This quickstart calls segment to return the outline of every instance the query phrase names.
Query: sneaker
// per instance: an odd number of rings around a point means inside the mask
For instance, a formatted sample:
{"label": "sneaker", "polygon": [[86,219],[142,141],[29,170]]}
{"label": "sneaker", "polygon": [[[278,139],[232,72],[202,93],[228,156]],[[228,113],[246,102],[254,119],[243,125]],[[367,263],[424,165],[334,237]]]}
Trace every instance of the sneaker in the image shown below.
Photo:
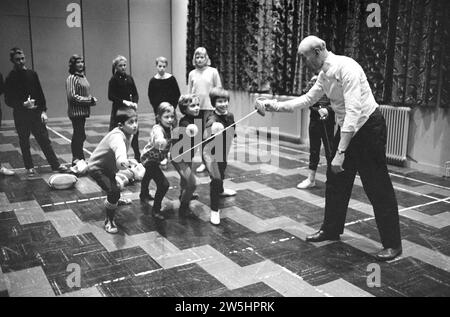
{"label": "sneaker", "polygon": [[27,173],[29,176],[33,176],[37,174],[36,170],[33,168],[29,168],[31,169],[27,169]]}
{"label": "sneaker", "polygon": [[222,197],[229,197],[234,196],[236,195],[236,191],[234,190],[225,188],[223,192],[219,194],[221,198]]}
{"label": "sneaker", "polygon": [[300,189],[306,189],[315,187],[316,185],[315,181],[311,182],[309,178],[306,179],[297,185],[297,188]]}
{"label": "sneaker", "polygon": [[148,193],[147,194],[143,193],[142,192],[139,196],[140,200],[144,203],[149,204],[150,201],[155,199],[154,198],[154,197]]}
{"label": "sneaker", "polygon": [[67,166],[61,165],[60,166],[54,169],[52,167],[52,171],[62,173],[66,173],[70,170],[66,167]]}
{"label": "sneaker", "polygon": [[118,201],[118,206],[121,206],[128,205],[132,204],[132,200],[131,199],[121,198]]}
{"label": "sneaker", "polygon": [[216,211],[211,210],[210,218],[210,222],[215,225],[219,225],[220,223],[220,210]]}
{"label": "sneaker", "polygon": [[206,170],[206,166],[203,164],[201,164],[196,170],[197,173],[201,173],[205,171]]}
{"label": "sneaker", "polygon": [[15,175],[15,172],[4,167],[1,167],[0,170],[0,174],[2,174],[6,176],[10,176]]}
{"label": "sneaker", "polygon": [[114,221],[115,220],[109,221],[108,218],[105,222],[104,228],[106,232],[112,234],[116,234],[118,231],[117,227]]}

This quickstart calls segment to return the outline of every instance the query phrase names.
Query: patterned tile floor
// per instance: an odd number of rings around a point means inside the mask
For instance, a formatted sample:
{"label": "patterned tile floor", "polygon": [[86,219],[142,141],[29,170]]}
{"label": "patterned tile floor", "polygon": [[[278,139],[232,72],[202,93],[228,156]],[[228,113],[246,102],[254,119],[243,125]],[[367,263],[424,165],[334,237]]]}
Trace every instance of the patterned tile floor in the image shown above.
{"label": "patterned tile floor", "polygon": [[[315,231],[323,220],[325,166],[319,167],[316,188],[303,192],[294,187],[307,176],[308,153],[306,148],[286,143],[280,143],[278,164],[256,162],[245,159],[257,153],[258,140],[249,138],[242,144],[236,143],[233,147],[225,185],[237,191],[237,196],[222,200],[222,223],[214,227],[208,222],[209,179],[205,173],[198,176],[200,200],[192,202],[197,218],[187,219],[178,215],[179,175],[170,167],[165,171],[171,186],[165,200],[167,220],[157,221],[151,217],[151,207],[141,205],[138,196],[140,184],[136,183],[126,187],[122,194],[132,199],[133,203],[118,210],[119,235],[109,235],[102,230],[104,194],[92,179],[86,176],[80,178],[73,190],[51,190],[46,183],[51,171],[36,142],[32,138],[32,152],[39,174],[31,179],[25,175],[16,132],[9,121],[0,130],[0,148],[3,165],[16,170],[17,175],[12,177],[0,176],[0,296],[175,296],[228,297],[369,296],[450,296],[450,180],[403,168],[389,167],[399,204],[404,253],[399,259],[386,263],[376,263],[373,255],[381,246],[371,206],[357,178],[347,216],[346,230],[340,242],[307,243],[304,236]],[[53,147],[63,162],[70,162],[71,123],[63,119],[51,120],[48,126]],[[85,149],[88,155],[107,131],[108,120],[105,116],[88,119]],[[140,144],[142,149],[149,134],[153,116],[143,116],[140,120]]]}

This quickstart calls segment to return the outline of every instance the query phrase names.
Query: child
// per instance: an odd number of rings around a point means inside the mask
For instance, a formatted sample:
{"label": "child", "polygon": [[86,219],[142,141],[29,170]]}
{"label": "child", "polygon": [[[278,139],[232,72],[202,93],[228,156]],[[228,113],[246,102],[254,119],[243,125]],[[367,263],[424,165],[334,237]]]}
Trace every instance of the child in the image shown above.
{"label": "child", "polygon": [[169,102],[162,102],[157,109],[156,120],[157,123],[153,126],[148,144],[145,147],[141,156],[141,161],[145,168],[146,169],[145,174],[141,182],[141,188],[140,197],[141,201],[147,204],[152,198],[149,193],[149,184],[152,179],[154,180],[157,186],[152,211],[153,217],[160,219],[164,219],[161,209],[162,201],[169,188],[169,182],[160,168],[160,162],[167,157],[170,148],[171,140],[171,130],[176,124],[174,107]]}
{"label": "child", "polygon": [[[235,125],[229,129],[216,137],[203,148],[203,158],[211,178],[210,189],[211,212],[210,219],[211,223],[215,225],[220,224],[220,218],[219,201],[220,197],[227,197],[236,195],[235,191],[231,189],[224,189],[223,182],[225,175],[225,170],[227,166],[227,157],[231,147],[231,143],[235,136]],[[214,111],[209,117],[205,127],[205,138],[218,133],[228,127],[234,124],[234,115],[228,111],[229,101],[229,92],[221,88],[213,88],[209,94],[211,103],[214,107]]]}
{"label": "child", "polygon": [[136,111],[132,108],[123,107],[118,109],[116,116],[117,127],[112,130],[103,138],[94,151],[89,160],[88,165],[89,174],[103,190],[107,192],[107,198],[105,202],[106,212],[105,226],[104,227],[106,232],[113,234],[118,232],[114,219],[117,206],[122,205],[130,204],[131,200],[120,199],[120,190],[117,185],[115,176],[118,170],[122,170],[133,167],[133,162],[128,160],[127,153],[130,146],[131,139],[138,129],[137,116]]}
{"label": "child", "polygon": [[[200,107],[199,106],[199,98],[195,95],[189,94],[187,95],[182,95],[178,102],[178,106],[182,114],[184,114],[179,123],[179,143],[184,138],[189,137],[191,138],[190,142],[184,143],[191,148],[195,146],[195,136],[200,133],[201,119],[199,116]],[[179,159],[172,161],[172,163],[180,175],[180,214],[186,216],[192,216],[194,215],[189,206],[191,200],[195,199],[194,194],[196,187],[196,179],[192,167],[192,160],[195,155],[195,149],[194,149],[187,153],[186,157],[183,156]],[[175,157],[181,153],[172,153],[172,157]],[[182,148],[182,153],[188,149]],[[201,135],[198,140],[201,141]]]}
{"label": "child", "polygon": [[19,137],[19,142],[23,160],[25,167],[29,176],[34,176],[36,173],[31,153],[30,142],[30,133],[32,133],[43,152],[53,171],[64,173],[68,172],[68,168],[60,164],[51,144],[46,125],[48,119],[46,101],[37,73],[29,69],[25,66],[26,59],[22,49],[15,47],[10,50],[10,61],[13,63],[14,67],[7,77],[5,83],[5,101],[8,106],[14,109],[13,112],[14,123]]}
{"label": "child", "polygon": [[[205,47],[199,47],[194,51],[193,62],[194,69],[189,73],[188,82],[188,93],[197,95],[200,100],[200,116],[202,119],[202,136],[205,129],[205,125],[209,116],[214,110],[209,98],[209,93],[212,88],[218,87],[222,87],[221,80],[217,68],[210,67],[211,63]],[[205,170],[205,165],[201,164],[196,170],[199,174]]]}
{"label": "child", "polygon": [[[310,107],[309,139],[310,143],[309,174],[305,180],[297,185],[297,189],[306,189],[315,187],[315,178],[316,172],[320,158],[321,139],[324,145],[327,163],[329,166],[331,163],[331,154],[332,144],[329,142],[332,142],[334,138],[334,133],[335,117],[328,98],[324,95],[316,104]],[[305,93],[310,90],[317,80],[317,76],[313,76],[305,89]]]}
{"label": "child", "polygon": [[[133,108],[137,111],[137,104],[139,100],[139,96],[137,90],[133,77],[126,73],[127,67],[127,59],[123,56],[119,55],[112,62],[112,76],[109,82],[108,89],[108,99],[113,102],[110,120],[110,131],[116,126],[115,114],[117,109],[124,106]],[[133,149],[135,158],[139,163],[140,159],[139,142],[138,144],[139,129],[132,139],[131,146]]]}
{"label": "child", "polygon": [[66,91],[68,103],[68,115],[72,123],[73,133],[71,142],[72,160],[72,171],[77,172],[76,166],[79,161],[84,161],[85,159],[83,147],[83,144],[86,139],[85,128],[86,119],[90,116],[91,106],[95,106],[97,99],[90,94],[90,85],[85,75],[85,64],[82,56],[75,54],[70,57],[69,62],[69,74],[70,74],[66,80]]}
{"label": "child", "polygon": [[[167,102],[171,104],[176,109],[180,93],[179,87],[176,78],[172,74],[165,72],[168,65],[168,61],[166,57],[161,56],[156,59],[157,74],[150,79],[148,89],[148,96],[156,117],[158,106],[163,102]],[[167,159],[164,159],[160,164],[165,167],[167,164]]]}
{"label": "child", "polygon": [[178,84],[176,78],[172,74],[165,72],[168,65],[168,61],[166,57],[161,56],[156,59],[156,63],[157,73],[150,79],[148,87],[148,95],[150,103],[153,108],[155,116],[156,116],[159,105],[163,102],[168,102],[176,108],[180,96],[180,92]]}

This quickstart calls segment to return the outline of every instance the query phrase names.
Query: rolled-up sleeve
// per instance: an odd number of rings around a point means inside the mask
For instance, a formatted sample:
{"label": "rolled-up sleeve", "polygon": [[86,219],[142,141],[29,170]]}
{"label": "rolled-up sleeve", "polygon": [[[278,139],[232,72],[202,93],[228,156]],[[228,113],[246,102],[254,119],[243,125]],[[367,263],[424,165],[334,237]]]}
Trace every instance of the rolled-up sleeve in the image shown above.
{"label": "rolled-up sleeve", "polygon": [[321,97],[325,94],[321,78],[319,76],[319,78],[310,90],[305,94],[297,98],[291,100],[287,102],[288,107],[293,108],[291,109],[302,108],[307,108],[313,105],[319,101]]}
{"label": "rolled-up sleeve", "polygon": [[361,102],[361,87],[360,74],[359,70],[356,70],[349,66],[347,66],[342,69],[342,85],[344,98],[345,110],[345,115],[343,124],[341,130],[343,132],[355,132],[357,124],[361,116],[362,105]]}

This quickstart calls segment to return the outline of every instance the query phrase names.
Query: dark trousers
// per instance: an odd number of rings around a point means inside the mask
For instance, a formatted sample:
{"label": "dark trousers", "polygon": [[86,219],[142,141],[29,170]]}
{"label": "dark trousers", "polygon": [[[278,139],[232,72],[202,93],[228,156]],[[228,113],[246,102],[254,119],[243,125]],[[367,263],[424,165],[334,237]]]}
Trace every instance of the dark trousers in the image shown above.
{"label": "dark trousers", "polygon": [[[388,172],[385,153],[387,136],[385,120],[378,108],[352,139],[346,151],[344,165],[343,163],[344,172],[336,174],[332,172],[329,166],[327,173],[325,214],[322,229],[330,234],[342,234],[344,229],[346,215],[354,181],[357,172],[359,173],[364,189],[373,207],[376,221],[382,244],[384,248],[396,248],[401,246],[398,206],[393,187]],[[333,153],[334,158],[340,139],[340,130],[335,137]]]}
{"label": "dark trousers", "polygon": [[[99,170],[91,171],[90,170],[89,174],[96,182],[107,194],[107,201],[112,205],[116,205],[120,198],[120,189],[117,185],[114,173],[107,173],[103,171]],[[113,220],[115,215],[115,209],[107,209],[107,216],[109,220]]]}
{"label": "dark trousers", "polygon": [[[202,120],[201,132],[202,134],[202,141],[206,140],[205,139],[204,136],[204,132],[206,129],[206,124],[209,117],[213,112],[213,110],[200,110],[199,116]],[[202,163],[205,164],[205,162],[203,156],[202,154]],[[199,146],[198,149],[200,149],[201,152],[199,153],[202,153],[202,146]]]}
{"label": "dark trousers", "polygon": [[210,188],[210,208],[214,211],[218,211],[219,209],[220,194],[224,192],[223,183],[225,176],[225,171],[227,166],[227,162],[218,162],[214,160],[211,160],[207,157],[205,157],[204,162],[211,179]]}
{"label": "dark trousers", "polygon": [[194,192],[196,188],[196,179],[192,167],[193,162],[186,162],[182,161],[177,163],[177,162],[172,161],[172,164],[178,172],[180,176],[180,201],[183,206],[188,206]]}
{"label": "dark trousers", "polygon": [[[139,141],[138,142],[139,134],[139,129],[138,129],[136,134],[132,137],[131,146],[134,152],[134,156],[137,161],[140,162],[140,158]],[[116,126],[117,126],[115,113],[117,112],[117,108],[115,111],[114,108],[111,114],[110,119],[109,131],[113,130]]]}
{"label": "dark trousers", "polygon": [[149,185],[152,178],[155,182],[157,187],[154,199],[153,210],[160,211],[163,199],[167,192],[169,188],[169,183],[167,179],[162,171],[159,166],[159,162],[153,161],[149,161],[145,166],[146,171],[143,178],[141,182],[141,194],[146,196],[149,192]]}
{"label": "dark trousers", "polygon": [[34,167],[30,150],[30,145],[29,138],[31,133],[32,133],[43,152],[52,169],[57,169],[60,165],[50,142],[48,132],[46,125],[42,123],[40,111],[14,111],[13,115],[16,129],[19,137],[19,141],[25,168],[29,169]]}
{"label": "dark trousers", "polygon": [[333,147],[334,131],[334,120],[327,119],[327,120],[314,119],[310,118],[309,129],[310,152],[309,163],[309,169],[315,171],[316,171],[320,160],[320,155],[321,141],[324,145],[326,158],[327,160],[327,164],[330,165],[332,159],[331,155],[331,151]]}
{"label": "dark trousers", "polygon": [[76,118],[70,118],[72,122],[73,129],[73,133],[71,143],[72,158],[72,162],[76,160],[76,159],[83,160],[85,159],[83,148],[84,141],[86,140],[85,127],[86,117],[78,117]]}

